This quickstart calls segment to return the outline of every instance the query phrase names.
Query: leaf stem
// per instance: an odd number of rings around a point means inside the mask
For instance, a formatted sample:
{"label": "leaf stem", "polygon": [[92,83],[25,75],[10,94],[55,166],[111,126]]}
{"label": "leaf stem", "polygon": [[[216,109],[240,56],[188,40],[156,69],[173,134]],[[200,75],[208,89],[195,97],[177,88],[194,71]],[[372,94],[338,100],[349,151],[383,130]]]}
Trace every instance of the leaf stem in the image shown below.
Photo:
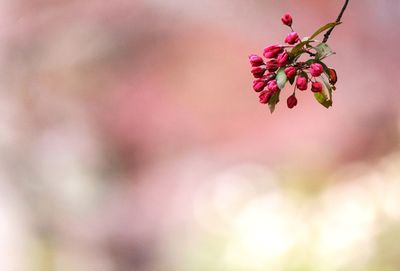
{"label": "leaf stem", "polygon": [[313,57],[317,55],[308,50],[304,49],[304,52],[310,55],[310,57]]}
{"label": "leaf stem", "polygon": [[[344,13],[344,12],[346,9],[349,2],[349,0],[345,0],[344,6],[343,6],[341,11],[338,16],[336,20],[337,23],[340,22],[341,19]],[[324,35],[323,43],[326,43],[328,40],[331,33],[335,27],[334,25],[333,27],[328,30]]]}

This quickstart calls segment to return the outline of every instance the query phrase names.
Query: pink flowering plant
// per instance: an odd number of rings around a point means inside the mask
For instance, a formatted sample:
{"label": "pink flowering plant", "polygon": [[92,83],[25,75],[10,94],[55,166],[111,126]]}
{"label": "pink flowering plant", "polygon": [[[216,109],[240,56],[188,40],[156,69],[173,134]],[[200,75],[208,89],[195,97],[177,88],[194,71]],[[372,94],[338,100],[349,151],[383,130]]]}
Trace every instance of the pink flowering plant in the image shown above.
{"label": "pink flowering plant", "polygon": [[[285,44],[276,44],[266,47],[263,52],[264,58],[255,54],[249,55],[249,61],[251,65],[251,72],[255,79],[253,82],[253,89],[259,93],[259,101],[264,104],[268,104],[270,109],[271,113],[275,110],[275,106],[279,101],[281,92],[287,83],[294,86],[293,92],[287,99],[287,107],[292,108],[297,105],[296,90],[305,91],[310,88],[316,100],[322,105],[328,109],[332,104],[332,93],[336,88],[337,76],[336,71],[325,63],[325,59],[334,53],[327,43],[330,34],[336,26],[340,24],[340,20],[348,4],[348,0],[346,0],[341,12],[335,22],[329,23],[321,27],[310,36],[301,39],[298,34],[292,27],[293,20],[291,15],[287,13],[283,15],[281,19],[282,23],[290,28],[290,31],[284,40]],[[324,39],[321,43],[316,38],[325,31]]]}

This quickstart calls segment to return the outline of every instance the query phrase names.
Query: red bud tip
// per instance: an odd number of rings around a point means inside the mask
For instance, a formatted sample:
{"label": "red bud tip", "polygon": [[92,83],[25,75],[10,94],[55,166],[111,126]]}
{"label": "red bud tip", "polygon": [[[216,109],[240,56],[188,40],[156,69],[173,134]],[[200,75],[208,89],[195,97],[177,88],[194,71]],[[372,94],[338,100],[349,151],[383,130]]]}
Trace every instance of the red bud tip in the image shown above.
{"label": "red bud tip", "polygon": [[312,84],[311,91],[314,92],[321,92],[323,88],[322,84],[319,82],[313,82]]}
{"label": "red bud tip", "polygon": [[312,76],[316,77],[320,76],[323,72],[323,66],[321,64],[317,63],[312,63],[314,64],[311,64],[310,68],[310,72]]}
{"label": "red bud tip", "polygon": [[293,20],[290,14],[289,13],[285,13],[287,14],[284,14],[281,18],[282,23],[288,26],[291,26],[293,21]]}
{"label": "red bud tip", "polygon": [[287,104],[288,108],[292,109],[294,107],[297,105],[297,100],[294,94],[290,96],[289,96],[287,100]]}
{"label": "red bud tip", "polygon": [[292,32],[290,33],[289,33],[287,37],[286,37],[284,41],[289,44],[292,45],[299,41],[300,41],[298,34],[296,32]]}
{"label": "red bud tip", "polygon": [[307,78],[303,77],[304,76],[300,76],[298,77],[297,77],[296,81],[296,85],[298,89],[303,91],[307,89],[307,83],[308,85]]}

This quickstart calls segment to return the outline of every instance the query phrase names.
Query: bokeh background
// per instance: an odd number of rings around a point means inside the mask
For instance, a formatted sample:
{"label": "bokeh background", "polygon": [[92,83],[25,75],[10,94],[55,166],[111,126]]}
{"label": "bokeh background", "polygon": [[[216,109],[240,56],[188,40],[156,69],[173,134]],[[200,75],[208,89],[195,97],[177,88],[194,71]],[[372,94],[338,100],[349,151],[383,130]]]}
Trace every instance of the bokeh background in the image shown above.
{"label": "bokeh background", "polygon": [[199,1],[177,0],[0,0],[0,270],[9,271],[204,271],[247,271],[251,270],[300,271],[400,271],[400,57],[398,45],[400,41],[400,0],[351,0],[341,25],[334,30],[328,43],[338,53],[327,60],[327,64],[337,70],[339,78],[332,108],[327,110],[315,102],[310,92],[298,93],[298,107],[289,111],[284,102],[291,90],[283,90],[281,102],[272,116],[253,91],[247,56],[251,53],[260,53],[266,45],[283,41],[288,29],[280,23],[281,14],[290,11],[294,18],[294,27],[303,38],[321,26],[335,19],[344,1],[206,0]]}

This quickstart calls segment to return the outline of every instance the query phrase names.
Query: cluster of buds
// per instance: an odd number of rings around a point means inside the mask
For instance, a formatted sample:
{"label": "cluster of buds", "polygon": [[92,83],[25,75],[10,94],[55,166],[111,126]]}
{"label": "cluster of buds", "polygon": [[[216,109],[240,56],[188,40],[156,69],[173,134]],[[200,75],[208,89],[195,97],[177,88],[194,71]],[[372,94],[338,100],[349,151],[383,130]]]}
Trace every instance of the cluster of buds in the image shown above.
{"label": "cluster of buds", "polygon": [[[325,42],[319,42],[315,39],[318,35],[340,23],[340,22],[330,23],[320,28],[312,36],[300,39],[299,34],[292,29],[293,20],[291,14],[286,14],[281,17],[282,23],[290,28],[290,32],[284,40],[285,45],[271,45],[265,48],[263,52],[264,58],[255,54],[249,55],[249,61],[251,65],[251,72],[255,79],[253,82],[253,90],[259,93],[259,103],[268,104],[272,113],[279,100],[280,94],[287,82],[294,86],[293,92],[287,99],[287,107],[292,108],[297,105],[296,90],[305,91],[311,86],[310,90],[314,95],[317,101],[328,109],[332,104],[332,92],[335,88],[337,77],[335,70],[327,66],[322,60],[334,53]],[[308,60],[303,58],[308,56]]]}

